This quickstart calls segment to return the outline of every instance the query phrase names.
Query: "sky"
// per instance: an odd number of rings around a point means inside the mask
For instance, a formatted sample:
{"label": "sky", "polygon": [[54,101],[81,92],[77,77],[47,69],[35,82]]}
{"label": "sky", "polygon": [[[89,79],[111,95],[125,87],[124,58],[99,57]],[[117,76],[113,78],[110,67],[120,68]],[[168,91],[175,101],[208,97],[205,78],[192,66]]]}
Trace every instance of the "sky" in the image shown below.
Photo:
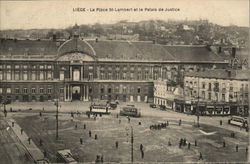
{"label": "sky", "polygon": [[[166,20],[170,19],[183,20],[191,20],[208,19],[210,22],[225,26],[231,25],[244,26],[249,27],[249,0],[132,0],[74,0],[56,0],[44,1],[46,0],[34,1],[30,0],[28,1],[0,1],[0,30],[11,29],[58,28],[65,28],[74,25],[75,23],[79,24],[110,23],[114,23],[121,20],[136,21],[155,19]],[[96,11],[89,11],[98,8],[102,8],[106,9],[113,8],[131,8],[133,9],[140,8],[144,11],[123,11],[125,12],[111,11],[102,12]],[[178,11],[158,11],[158,8],[175,8],[180,10]],[[73,11],[74,8],[85,8],[86,12],[82,11],[79,12]],[[145,8],[156,8],[157,11],[145,11]]]}

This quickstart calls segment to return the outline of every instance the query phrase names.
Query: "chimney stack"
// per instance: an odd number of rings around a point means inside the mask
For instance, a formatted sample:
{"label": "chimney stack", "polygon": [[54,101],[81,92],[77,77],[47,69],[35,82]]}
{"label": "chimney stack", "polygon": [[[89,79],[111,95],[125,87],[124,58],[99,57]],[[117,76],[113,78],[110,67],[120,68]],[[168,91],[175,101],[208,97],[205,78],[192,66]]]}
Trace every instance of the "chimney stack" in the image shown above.
{"label": "chimney stack", "polygon": [[234,47],[232,47],[232,57],[235,58],[236,56],[236,48]]}

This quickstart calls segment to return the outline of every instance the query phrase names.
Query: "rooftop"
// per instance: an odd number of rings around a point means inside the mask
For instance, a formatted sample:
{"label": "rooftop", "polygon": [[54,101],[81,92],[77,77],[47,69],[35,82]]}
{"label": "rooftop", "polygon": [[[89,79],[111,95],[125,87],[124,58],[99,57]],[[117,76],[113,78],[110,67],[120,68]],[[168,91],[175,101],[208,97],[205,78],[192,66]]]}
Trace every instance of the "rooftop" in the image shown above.
{"label": "rooftop", "polygon": [[155,44],[151,42],[131,41],[103,40],[83,40],[79,38],[75,38],[65,41],[59,40],[54,41],[52,40],[27,40],[5,39],[1,39],[0,44],[0,58],[10,58],[14,59],[19,58],[29,58],[44,59],[46,58],[51,59],[55,59],[60,55],[78,50],[79,51],[98,58],[99,60],[103,60],[107,61],[112,60],[126,60],[131,61],[135,60],[140,61],[158,61],[165,62],[163,61],[184,62],[225,62],[224,58],[210,50],[205,46],[188,46],[182,45],[174,46],[170,46]]}
{"label": "rooftop", "polygon": [[194,72],[189,72],[185,74],[185,76],[192,77],[210,78],[221,79],[239,80],[249,80],[250,75],[250,71],[248,70],[230,70],[220,69],[217,69],[213,70],[206,71]]}

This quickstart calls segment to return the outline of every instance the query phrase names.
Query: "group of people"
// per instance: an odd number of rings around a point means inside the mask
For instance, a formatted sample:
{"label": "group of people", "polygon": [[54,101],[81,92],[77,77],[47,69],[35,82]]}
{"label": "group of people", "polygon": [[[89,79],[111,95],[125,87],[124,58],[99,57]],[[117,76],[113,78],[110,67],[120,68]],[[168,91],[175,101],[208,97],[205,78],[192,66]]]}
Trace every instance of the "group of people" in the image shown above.
{"label": "group of people", "polygon": [[167,121],[168,122],[156,124],[152,125],[150,125],[150,130],[161,130],[163,128],[167,128],[165,127],[169,126],[169,122]]}

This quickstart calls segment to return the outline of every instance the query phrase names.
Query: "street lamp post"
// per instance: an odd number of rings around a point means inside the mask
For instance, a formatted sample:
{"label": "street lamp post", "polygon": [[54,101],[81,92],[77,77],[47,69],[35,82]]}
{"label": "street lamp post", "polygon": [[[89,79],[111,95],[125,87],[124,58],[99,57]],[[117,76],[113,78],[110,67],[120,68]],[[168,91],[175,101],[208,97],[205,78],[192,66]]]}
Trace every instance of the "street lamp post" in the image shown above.
{"label": "street lamp post", "polygon": [[55,103],[56,107],[56,140],[58,140],[58,109],[59,107],[58,98]]}
{"label": "street lamp post", "polygon": [[133,164],[133,145],[134,141],[133,134],[133,127],[131,125],[131,161]]}

